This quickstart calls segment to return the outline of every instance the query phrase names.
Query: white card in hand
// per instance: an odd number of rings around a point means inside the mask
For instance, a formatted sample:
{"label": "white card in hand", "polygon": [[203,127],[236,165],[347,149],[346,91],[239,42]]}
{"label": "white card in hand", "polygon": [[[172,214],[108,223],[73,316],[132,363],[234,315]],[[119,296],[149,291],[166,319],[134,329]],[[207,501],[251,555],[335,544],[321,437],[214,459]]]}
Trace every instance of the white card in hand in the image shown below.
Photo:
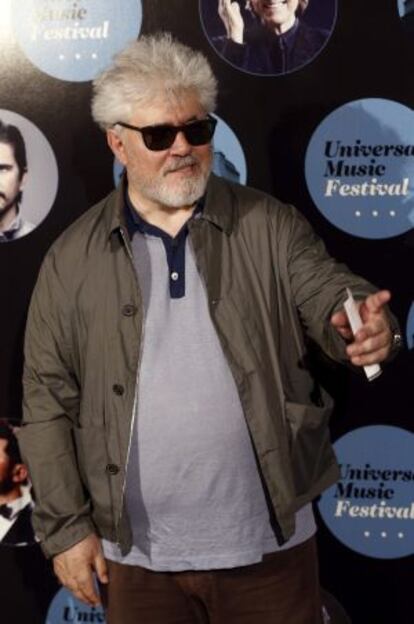
{"label": "white card in hand", "polygon": [[[348,298],[344,301],[344,306],[353,334],[355,335],[357,331],[361,328],[363,324],[355,301],[351,291],[348,287],[347,290]],[[381,367],[377,364],[371,364],[363,367],[367,377],[369,381],[370,381],[378,377],[382,373]]]}

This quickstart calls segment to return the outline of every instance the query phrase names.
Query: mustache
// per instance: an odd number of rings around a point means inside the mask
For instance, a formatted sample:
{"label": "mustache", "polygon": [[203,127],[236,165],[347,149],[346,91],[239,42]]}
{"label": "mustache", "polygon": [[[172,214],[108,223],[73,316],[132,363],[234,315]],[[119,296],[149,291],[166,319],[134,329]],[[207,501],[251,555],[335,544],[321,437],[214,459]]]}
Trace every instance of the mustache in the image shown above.
{"label": "mustache", "polygon": [[165,168],[164,175],[171,172],[178,171],[183,168],[190,166],[199,164],[199,159],[192,155],[177,157],[172,157],[170,163],[166,169]]}

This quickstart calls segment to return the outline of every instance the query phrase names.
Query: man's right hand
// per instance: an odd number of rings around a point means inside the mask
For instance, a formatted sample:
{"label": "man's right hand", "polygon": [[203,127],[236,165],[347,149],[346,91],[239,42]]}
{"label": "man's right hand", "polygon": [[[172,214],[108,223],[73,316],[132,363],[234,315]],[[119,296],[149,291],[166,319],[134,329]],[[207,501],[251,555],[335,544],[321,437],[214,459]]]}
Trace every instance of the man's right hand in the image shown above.
{"label": "man's right hand", "polygon": [[91,534],[67,550],[57,555],[53,559],[54,570],[60,582],[80,600],[91,606],[98,606],[101,602],[100,597],[97,591],[94,579],[94,572],[100,582],[106,584],[108,580],[107,568],[99,538],[95,535]]}
{"label": "man's right hand", "polygon": [[237,43],[241,44],[243,43],[244,27],[243,19],[238,2],[229,0],[219,0],[218,7],[218,13],[225,26],[227,37]]}

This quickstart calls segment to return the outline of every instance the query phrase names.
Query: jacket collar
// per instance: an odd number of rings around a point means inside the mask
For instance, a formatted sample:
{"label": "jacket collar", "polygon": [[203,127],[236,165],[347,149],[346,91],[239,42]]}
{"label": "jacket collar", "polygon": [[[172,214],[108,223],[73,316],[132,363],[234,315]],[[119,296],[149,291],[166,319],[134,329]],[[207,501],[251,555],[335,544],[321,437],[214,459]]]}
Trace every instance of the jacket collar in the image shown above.
{"label": "jacket collar", "polygon": [[[207,186],[205,203],[201,218],[212,223],[227,234],[231,234],[235,223],[235,197],[231,189],[231,184],[225,180],[211,173]],[[127,230],[124,211],[124,200],[127,181],[124,174],[117,188],[108,195],[106,201],[104,218],[107,226],[108,236],[121,229]]]}
{"label": "jacket collar", "polygon": [[106,197],[105,204],[105,210],[104,215],[105,223],[108,233],[109,238],[113,233],[118,232],[122,229],[127,232],[127,227],[124,210],[124,201],[127,181],[125,173],[121,179],[117,187]]}
{"label": "jacket collar", "polygon": [[236,218],[235,203],[235,196],[232,190],[232,185],[226,180],[211,173],[207,187],[205,204],[201,218],[209,221],[225,232],[229,236],[234,228]]}

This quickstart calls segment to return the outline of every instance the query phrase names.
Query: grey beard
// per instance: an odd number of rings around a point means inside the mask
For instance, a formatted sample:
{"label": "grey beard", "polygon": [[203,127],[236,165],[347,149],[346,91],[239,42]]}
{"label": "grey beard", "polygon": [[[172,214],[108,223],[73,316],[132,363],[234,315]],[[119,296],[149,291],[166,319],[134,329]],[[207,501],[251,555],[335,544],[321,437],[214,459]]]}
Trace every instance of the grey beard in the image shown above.
{"label": "grey beard", "polygon": [[194,204],[197,201],[204,195],[208,178],[208,174],[199,176],[195,179],[185,181],[179,188],[172,191],[162,185],[156,189],[154,189],[155,199],[166,206],[173,208],[177,208]]}
{"label": "grey beard", "polygon": [[[168,183],[161,182],[157,185],[150,184],[146,187],[141,189],[144,194],[150,199],[172,208],[177,208],[194,204],[204,195],[207,183],[210,173],[210,167],[206,171],[202,171],[195,177],[183,181],[172,189]],[[174,171],[189,165],[194,164],[195,161],[190,157],[187,159],[181,159],[177,166],[170,167],[168,171]],[[165,174],[168,176],[168,172]]]}

